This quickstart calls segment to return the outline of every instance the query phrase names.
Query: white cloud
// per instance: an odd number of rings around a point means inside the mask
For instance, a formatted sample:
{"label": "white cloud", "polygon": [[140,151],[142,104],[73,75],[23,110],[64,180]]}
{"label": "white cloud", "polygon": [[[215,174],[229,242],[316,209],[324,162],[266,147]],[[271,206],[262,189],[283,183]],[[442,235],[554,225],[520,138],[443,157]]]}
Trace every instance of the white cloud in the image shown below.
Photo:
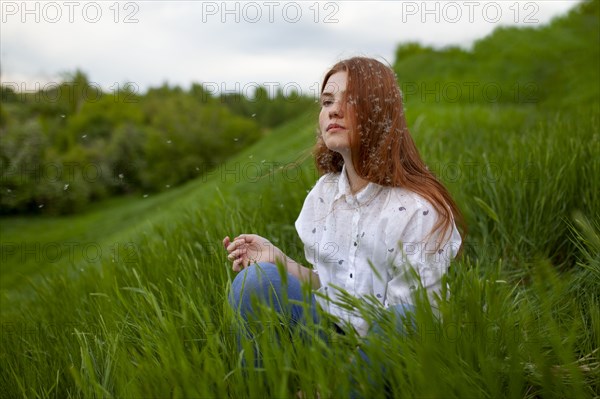
{"label": "white cloud", "polygon": [[[23,2],[3,1],[0,43],[1,78],[3,82],[18,82],[32,89],[34,83],[56,80],[59,73],[81,69],[95,82],[106,88],[125,81],[134,81],[142,90],[168,82],[186,87],[192,82],[214,82],[227,89],[263,82],[280,82],[281,86],[297,83],[309,94],[328,67],[342,57],[358,54],[383,58],[392,63],[396,46],[402,42],[415,41],[434,46],[457,45],[467,47],[502,24],[515,24],[515,19],[522,26],[538,26],[572,8],[578,2],[553,0],[530,2],[405,1],[295,2],[196,2],[188,1],[76,2],[69,19],[69,2],[51,2],[57,6],[49,7],[45,2],[27,2],[28,13],[22,8]],[[59,22],[51,23],[48,19],[57,19],[56,7],[62,12]],[[101,12],[96,23],[90,22],[98,8]],[[494,23],[496,6],[500,7],[500,19]],[[453,24],[448,20],[457,19],[457,9],[463,16]],[[123,23],[127,17],[138,21],[134,23]],[[525,23],[528,17],[539,22]]]}

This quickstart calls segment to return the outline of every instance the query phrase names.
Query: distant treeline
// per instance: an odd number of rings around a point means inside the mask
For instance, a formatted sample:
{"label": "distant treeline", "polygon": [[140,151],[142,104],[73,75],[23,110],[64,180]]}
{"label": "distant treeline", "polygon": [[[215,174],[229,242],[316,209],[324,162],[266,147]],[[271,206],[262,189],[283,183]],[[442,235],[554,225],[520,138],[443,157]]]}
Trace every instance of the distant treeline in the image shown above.
{"label": "distant treeline", "polygon": [[403,44],[397,48],[394,66],[406,100],[431,104],[462,103],[505,103],[538,104],[548,108],[567,107],[576,107],[582,104],[598,103],[600,45],[599,19],[599,1],[585,1],[573,8],[567,15],[556,18],[549,24],[541,26],[521,27],[499,27],[490,35],[477,41],[469,51],[454,47],[438,50],[413,43]]}
{"label": "distant treeline", "polygon": [[[18,213],[69,213],[81,210],[92,201],[126,193],[149,193],[168,189],[198,176],[259,139],[270,129],[315,107],[313,98],[293,92],[268,94],[266,87],[258,87],[252,97],[237,93],[215,96],[201,84],[193,84],[189,90],[164,85],[140,95],[132,85],[124,85],[109,93],[103,92],[80,70],[62,82],[34,93],[20,93],[8,84],[1,87],[0,130],[0,212],[5,214]],[[528,28],[502,27],[480,40],[468,51],[453,47],[438,50],[412,43],[399,45],[394,67],[408,104],[419,102],[444,105],[448,103],[531,104],[555,110],[597,105],[599,100],[599,1],[579,3],[568,15],[555,19],[550,25]]]}
{"label": "distant treeline", "polygon": [[19,93],[8,83],[1,87],[2,106],[0,113],[1,148],[0,153],[1,180],[0,185],[0,208],[2,213],[72,213],[83,209],[90,202],[111,196],[133,192],[146,193],[166,190],[200,175],[218,165],[237,152],[258,140],[272,127],[306,112],[314,103],[314,99],[300,96],[293,91],[285,95],[280,91],[270,96],[264,87],[258,87],[251,97],[236,94],[212,95],[201,84],[193,84],[189,90],[164,85],[141,95],[130,85],[124,85],[113,92],[104,92],[79,70],[62,82],[48,85],[35,93]]}

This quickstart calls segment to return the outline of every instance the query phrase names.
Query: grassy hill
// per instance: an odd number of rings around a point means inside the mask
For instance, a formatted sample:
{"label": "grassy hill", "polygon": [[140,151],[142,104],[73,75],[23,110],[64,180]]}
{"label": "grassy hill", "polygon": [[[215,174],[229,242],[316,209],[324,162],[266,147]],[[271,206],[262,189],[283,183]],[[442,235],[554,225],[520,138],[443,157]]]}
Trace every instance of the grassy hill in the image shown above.
{"label": "grassy hill", "polygon": [[[262,368],[254,368],[252,342],[243,341],[243,352],[237,352],[235,341],[236,322],[225,300],[232,273],[220,244],[222,237],[250,231],[269,238],[293,258],[304,261],[303,251],[293,225],[305,195],[317,178],[310,154],[316,127],[316,110],[275,130],[204,177],[157,195],[132,197],[96,204],[84,214],[58,218],[3,218],[0,224],[2,252],[0,291],[0,397],[294,397],[299,389],[308,397],[348,397],[352,364],[348,359],[360,342],[349,336],[306,344],[296,336],[276,342],[277,323],[267,317],[264,332],[257,341],[265,360]],[[415,329],[405,337],[386,329],[390,340],[371,353],[371,359],[387,368],[393,392],[410,397],[597,397],[600,393],[599,339],[600,335],[600,198],[597,181],[600,174],[600,116],[596,104],[582,102],[576,107],[558,109],[535,103],[466,103],[434,104],[414,100],[407,109],[409,127],[426,162],[448,186],[466,216],[469,229],[464,254],[447,277],[449,288],[437,302],[443,318],[437,321],[423,302],[417,305]],[[385,386],[360,386],[365,397],[383,397]],[[377,310],[364,304],[370,318]]]}
{"label": "grassy hill", "polygon": [[[290,179],[302,179],[306,181],[311,177],[305,169],[310,162],[306,162],[311,150],[311,141],[315,131],[314,114],[309,118],[304,116],[293,122],[283,131],[279,130],[265,140],[256,144],[200,178],[185,185],[157,195],[141,195],[134,197],[115,199],[96,204],[83,214],[63,217],[20,217],[4,218],[0,227],[3,247],[1,272],[3,277],[0,286],[4,293],[19,291],[24,280],[53,271],[64,272],[71,264],[91,266],[97,265],[118,255],[120,249],[127,252],[122,255],[132,257],[132,251],[140,234],[153,225],[169,226],[186,209],[208,209],[220,204],[242,186],[246,192],[264,192],[265,183],[271,182],[284,171]],[[304,169],[293,163],[298,159],[302,159]],[[292,130],[294,134],[285,135]]]}
{"label": "grassy hill", "polygon": [[[327,347],[275,351],[270,340],[261,343],[273,357],[273,363],[254,373],[249,383],[234,349],[232,318],[225,305],[225,294],[231,275],[220,242],[223,236],[252,231],[270,238],[291,256],[302,260],[302,249],[292,226],[307,190],[317,178],[309,155],[315,127],[314,112],[285,126],[201,180],[156,196],[127,199],[73,218],[2,220],[2,242],[41,243],[97,243],[103,254],[95,263],[83,257],[48,262],[43,253],[9,257],[2,265],[2,349],[0,378],[3,396],[199,397],[289,395],[301,388],[330,396],[348,390],[348,381],[325,364],[321,351],[327,351],[342,364],[350,343],[341,341]],[[599,334],[598,267],[598,225],[590,226],[588,220],[598,220],[599,195],[591,183],[600,173],[597,114],[573,120],[533,113],[533,108],[510,106],[490,108],[474,105],[409,110],[410,125],[426,160],[448,184],[466,214],[470,228],[466,257],[454,266],[456,273],[448,278],[454,300],[443,299],[444,324],[437,324],[423,311],[418,322],[436,327],[432,336],[417,335],[396,345],[405,349],[413,361],[397,377],[399,383],[409,383],[413,395],[464,397],[477,395],[527,397],[529,392],[560,396],[575,393],[585,396],[598,389],[595,343]],[[398,353],[381,361],[408,361]],[[558,275],[557,266],[570,270]]]}

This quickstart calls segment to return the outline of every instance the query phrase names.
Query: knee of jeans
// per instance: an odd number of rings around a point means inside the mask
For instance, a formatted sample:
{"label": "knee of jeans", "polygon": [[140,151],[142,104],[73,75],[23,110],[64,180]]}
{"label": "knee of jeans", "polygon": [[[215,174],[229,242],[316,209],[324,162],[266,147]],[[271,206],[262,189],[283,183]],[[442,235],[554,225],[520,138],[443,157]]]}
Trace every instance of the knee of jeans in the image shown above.
{"label": "knee of jeans", "polygon": [[229,303],[235,308],[239,308],[242,303],[250,300],[252,295],[264,296],[272,286],[279,284],[278,269],[274,264],[266,262],[261,262],[250,266],[239,272],[232,283],[229,299]]}
{"label": "knee of jeans", "polygon": [[407,304],[399,304],[388,307],[388,311],[395,315],[393,316],[400,317],[407,317],[412,313],[414,312],[415,308],[415,306]]}
{"label": "knee of jeans", "polygon": [[389,306],[388,311],[392,313],[397,329],[401,331],[405,331],[404,330],[403,320],[408,320],[414,326],[415,322],[413,314],[415,310],[415,306],[407,304],[397,304],[399,305]]}
{"label": "knee of jeans", "polygon": [[[392,305],[386,309],[387,314],[384,316],[386,320],[389,316],[388,322],[392,321],[392,324],[397,332],[404,334],[407,332],[404,326],[404,320],[410,320],[414,326],[414,317],[411,316],[415,308],[413,305],[403,304],[399,304],[397,305]],[[384,319],[375,322],[369,331],[369,334],[378,336],[383,334],[384,329],[381,323],[384,322]]]}

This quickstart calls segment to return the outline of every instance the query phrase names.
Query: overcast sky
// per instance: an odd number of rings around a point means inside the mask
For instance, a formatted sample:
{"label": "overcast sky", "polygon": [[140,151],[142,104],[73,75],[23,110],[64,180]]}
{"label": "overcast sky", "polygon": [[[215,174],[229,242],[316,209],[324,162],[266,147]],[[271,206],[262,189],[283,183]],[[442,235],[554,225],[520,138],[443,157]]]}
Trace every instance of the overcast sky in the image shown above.
{"label": "overcast sky", "polygon": [[59,81],[62,73],[82,69],[92,82],[109,91],[126,82],[133,82],[141,93],[166,82],[188,88],[191,82],[204,83],[210,90],[241,91],[251,95],[256,84],[266,84],[270,89],[299,87],[305,94],[314,94],[325,70],[339,59],[355,55],[367,55],[393,64],[395,48],[401,43],[415,41],[436,47],[456,45],[466,48],[501,25],[538,26],[548,23],[553,17],[564,14],[580,1],[575,0],[527,1],[370,1],[305,2],[263,1],[249,2],[163,1],[86,1],[27,2],[2,0],[0,32],[0,78],[3,82],[29,91]]}

